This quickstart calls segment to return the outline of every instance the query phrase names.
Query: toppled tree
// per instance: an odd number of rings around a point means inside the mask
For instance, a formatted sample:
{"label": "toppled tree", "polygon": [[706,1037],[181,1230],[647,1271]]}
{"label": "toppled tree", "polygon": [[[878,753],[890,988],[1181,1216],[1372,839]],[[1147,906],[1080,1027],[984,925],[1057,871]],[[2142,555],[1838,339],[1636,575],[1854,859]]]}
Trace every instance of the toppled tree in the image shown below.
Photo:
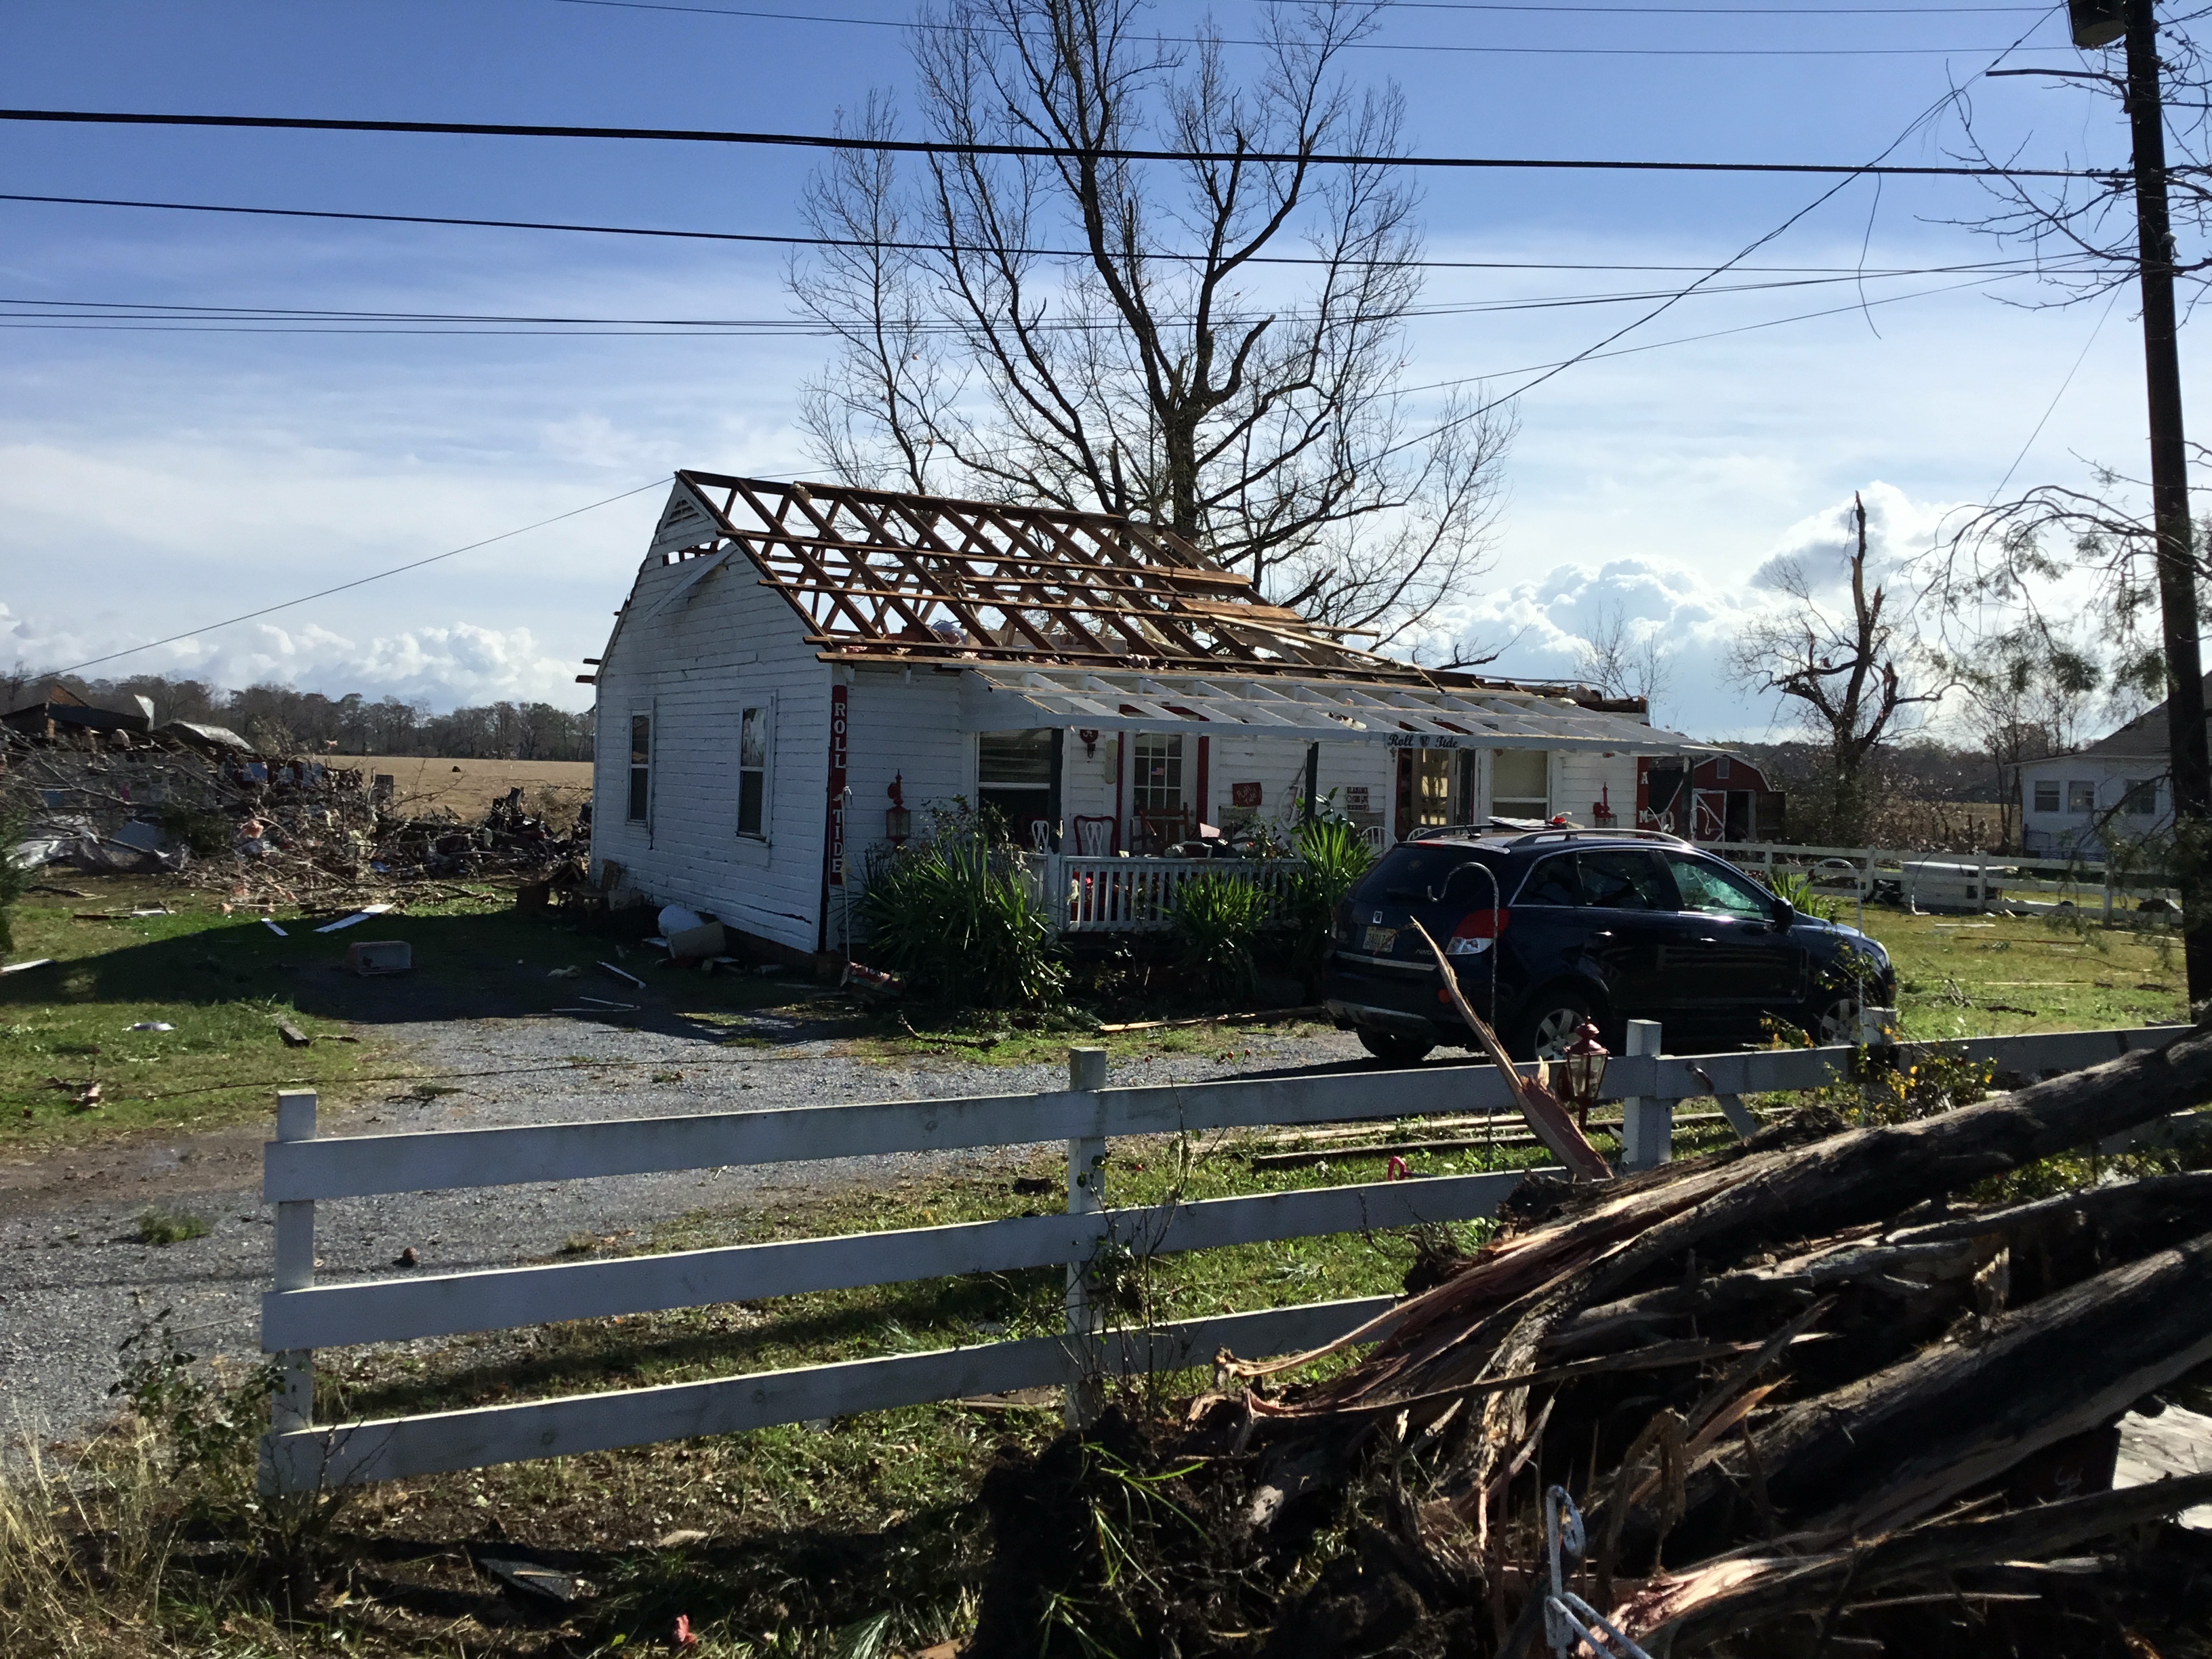
{"label": "toppled tree", "polygon": [[[2022,1199],[2040,1163],[2212,1097],[2212,1024],[2166,1047],[1990,1098],[1850,1129],[1817,1109],[1721,1152],[1613,1182],[1526,1181],[1501,1234],[1474,1255],[1418,1263],[1423,1290],[1330,1349],[1264,1364],[1219,1360],[1225,1379],[1172,1425],[1109,1420],[1087,1446],[1068,1437],[1031,1465],[1004,1464],[986,1489],[1001,1553],[970,1655],[1025,1659],[1085,1630],[1117,1650],[1310,1659],[1530,1656],[1543,1648],[1557,1549],[1560,1589],[1607,1615],[1653,1654],[1940,1653],[1967,1656],[2199,1650],[2202,1555],[2149,1529],[2158,1519],[2212,1498],[2212,1475],[2110,1491],[2119,1419],[2193,1394],[2212,1358],[2212,1172],[2147,1176]],[[1365,1357],[1321,1381],[1283,1387],[1283,1378],[1365,1343]],[[1567,1498],[1587,1525],[1562,1529]]]}
{"label": "toppled tree", "polygon": [[1864,506],[1855,492],[1852,510],[1857,544],[1849,561],[1850,613],[1836,617],[1816,598],[1813,579],[1800,563],[1785,566],[1778,578],[1790,608],[1753,622],[1734,644],[1729,659],[1734,678],[1751,690],[1781,694],[1820,748],[1822,763],[1809,790],[1791,808],[1794,826],[1847,846],[1863,843],[1872,810],[1873,758],[1884,738],[1897,735],[1900,714],[1913,706],[1937,702],[1941,694],[1916,691],[1905,677],[1909,652],[1885,613],[1888,596],[1880,586],[1869,586],[1867,523]]}
{"label": "toppled tree", "polygon": [[[1401,389],[1406,324],[1420,291],[1416,198],[1401,170],[1402,101],[1395,90],[1352,91],[1339,79],[1340,58],[1374,27],[1378,5],[1331,0],[1261,9],[1252,74],[1241,79],[1211,21],[1194,21],[1188,46],[1143,38],[1141,0],[950,0],[915,33],[917,90],[925,136],[945,144],[1049,148],[1054,155],[931,154],[911,178],[887,149],[842,149],[808,184],[802,209],[823,245],[789,275],[798,304],[838,341],[836,357],[806,394],[802,419],[820,465],[851,482],[1109,511],[1166,526],[1317,622],[1393,638],[1412,628],[1484,568],[1510,421],[1484,404],[1449,402],[1420,420]],[[888,144],[899,136],[892,100],[874,94],[843,136]],[[1324,151],[1364,159],[1322,167],[1308,159]],[[1170,159],[1126,159],[1130,150],[1170,151]]]}

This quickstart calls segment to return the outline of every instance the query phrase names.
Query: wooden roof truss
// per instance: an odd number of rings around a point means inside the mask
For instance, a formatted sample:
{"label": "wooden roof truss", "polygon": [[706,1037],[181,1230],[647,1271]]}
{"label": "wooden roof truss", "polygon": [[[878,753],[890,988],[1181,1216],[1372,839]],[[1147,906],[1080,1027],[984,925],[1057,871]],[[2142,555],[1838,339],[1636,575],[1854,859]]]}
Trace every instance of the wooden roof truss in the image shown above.
{"label": "wooden roof truss", "polygon": [[809,625],[809,639],[830,657],[1127,668],[1152,664],[1203,663],[1243,673],[1354,673],[1364,678],[1422,684],[1427,678],[1413,665],[1348,646],[1333,631],[1264,599],[1244,576],[1212,566],[1188,543],[1164,529],[1116,517],[836,486],[783,483],[687,471],[676,475],[713,522],[689,557],[741,548],[765,583],[779,591]]}

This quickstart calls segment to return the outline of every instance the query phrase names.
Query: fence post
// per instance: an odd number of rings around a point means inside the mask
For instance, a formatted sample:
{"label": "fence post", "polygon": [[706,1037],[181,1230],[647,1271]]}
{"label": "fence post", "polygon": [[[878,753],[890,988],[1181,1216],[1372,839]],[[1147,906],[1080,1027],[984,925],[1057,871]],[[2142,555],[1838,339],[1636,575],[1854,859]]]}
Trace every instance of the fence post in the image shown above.
{"label": "fence post", "polygon": [[[1066,1285],[1066,1329],[1072,1377],[1064,1392],[1064,1421],[1068,1427],[1084,1430],[1095,1422],[1103,1407],[1103,1386],[1097,1366],[1098,1310],[1092,1295],[1091,1250],[1067,1263]],[[1072,1215],[1098,1213],[1104,1208],[1103,1188],[1105,1158],[1105,1139],[1096,1136],[1073,1138],[1067,1141],[1066,1212]],[[1096,1047],[1069,1049],[1069,1080],[1072,1091],[1095,1092],[1105,1087],[1108,1050]]]}
{"label": "fence post", "polygon": [[[1671,1158],[1674,1101],[1656,1097],[1624,1097],[1622,1167],[1631,1170],[1654,1168]],[[1662,1028],[1658,1022],[1644,1020],[1628,1020],[1624,1053],[1629,1056],[1658,1055],[1662,1051]]]}
{"label": "fence post", "polygon": [[[312,1287],[314,1274],[315,1204],[310,1200],[279,1202],[276,1222],[274,1284],[279,1292]],[[280,1433],[313,1426],[313,1351],[292,1349],[277,1356],[283,1380],[272,1397],[271,1430]],[[313,1090],[281,1091],[277,1095],[276,1139],[283,1142],[313,1139],[317,1133],[318,1094]]]}

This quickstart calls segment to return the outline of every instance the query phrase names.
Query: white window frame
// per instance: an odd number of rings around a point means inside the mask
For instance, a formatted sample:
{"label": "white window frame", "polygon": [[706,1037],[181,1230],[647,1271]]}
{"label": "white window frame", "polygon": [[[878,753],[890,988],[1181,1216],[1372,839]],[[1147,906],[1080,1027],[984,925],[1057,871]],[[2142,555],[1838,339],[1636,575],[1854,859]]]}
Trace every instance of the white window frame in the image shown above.
{"label": "white window frame", "polygon": [[[738,778],[738,791],[733,817],[737,823],[735,833],[740,839],[765,845],[773,842],[775,764],[778,726],[777,694],[771,691],[758,695],[760,700],[740,704],[738,736],[739,765],[735,769]],[[767,727],[761,769],[762,784],[761,823],[757,831],[742,828],[743,779],[746,769],[742,764],[743,722],[745,713],[757,710],[763,714]]]}
{"label": "white window frame", "polygon": [[[2064,811],[2065,787],[2062,781],[2051,779],[2033,779],[2029,783],[2030,810],[2039,814],[2063,815]],[[2050,792],[2051,805],[2046,806],[2042,804],[2042,792],[2046,789]]]}
{"label": "white window frame", "polygon": [[[623,746],[625,810],[624,822],[641,826],[650,835],[653,818],[653,788],[659,769],[657,753],[660,738],[654,707],[632,707],[619,740]],[[642,813],[634,813],[629,810],[635,798],[635,774],[639,769],[635,758],[635,720],[644,719],[647,723],[645,769],[646,780]]]}

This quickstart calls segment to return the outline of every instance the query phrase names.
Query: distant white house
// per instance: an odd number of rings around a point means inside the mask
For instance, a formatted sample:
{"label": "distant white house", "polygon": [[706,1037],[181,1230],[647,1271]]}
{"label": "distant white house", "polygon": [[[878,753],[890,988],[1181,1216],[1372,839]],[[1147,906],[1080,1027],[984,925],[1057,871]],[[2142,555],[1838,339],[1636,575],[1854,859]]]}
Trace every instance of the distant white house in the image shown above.
{"label": "distant white house", "polygon": [[1524,685],[1424,669],[1353,647],[1337,631],[1277,605],[1167,532],[1115,517],[682,471],[594,674],[599,716],[592,847],[603,878],[659,902],[681,902],[794,957],[842,945],[868,849],[923,828],[927,808],[959,798],[997,807],[1023,846],[1073,855],[1152,856],[1199,834],[1266,817],[1290,825],[1316,799],[1349,815],[1378,841],[1492,816],[1628,823],[1638,799],[1638,757],[1684,755],[1698,746],[1648,725],[1642,702],[1606,701],[1586,688]]}
{"label": "distant white house", "polygon": [[[2162,702],[2104,738],[2074,752],[2023,763],[2019,771],[2024,852],[2103,860],[2108,836],[2129,842],[2169,827],[2172,820],[2168,757],[2169,731],[2166,703]],[[2212,697],[2212,675],[2206,676],[2207,696]]]}

